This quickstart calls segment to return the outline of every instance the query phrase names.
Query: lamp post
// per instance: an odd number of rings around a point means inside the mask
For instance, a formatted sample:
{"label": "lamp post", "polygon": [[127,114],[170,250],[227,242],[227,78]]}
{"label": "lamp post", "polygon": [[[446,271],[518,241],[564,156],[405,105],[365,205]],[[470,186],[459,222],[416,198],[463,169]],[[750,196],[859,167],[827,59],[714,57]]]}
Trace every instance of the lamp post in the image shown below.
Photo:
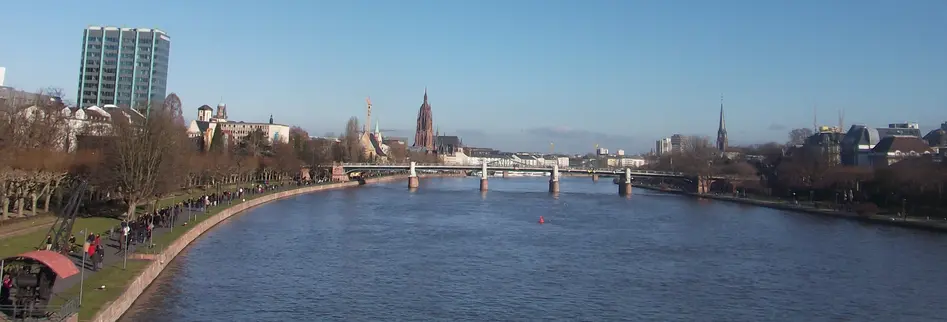
{"label": "lamp post", "polygon": [[[84,278],[85,264],[88,251],[86,248],[82,250],[83,255],[82,256],[82,260],[80,270],[80,285],[78,303],[81,307],[82,302],[84,283]],[[80,236],[84,236],[88,240],[88,236],[86,236],[86,229],[80,230]]]}
{"label": "lamp post", "polygon": [[902,201],[902,219],[906,220],[907,215],[906,210],[906,198],[903,198]]}

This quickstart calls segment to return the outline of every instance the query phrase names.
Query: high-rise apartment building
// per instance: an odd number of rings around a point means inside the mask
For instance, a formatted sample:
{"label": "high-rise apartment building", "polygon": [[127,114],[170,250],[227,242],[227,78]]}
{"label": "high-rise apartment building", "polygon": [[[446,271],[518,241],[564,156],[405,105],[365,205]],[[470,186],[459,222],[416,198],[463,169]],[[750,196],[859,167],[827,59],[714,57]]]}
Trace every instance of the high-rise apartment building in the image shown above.
{"label": "high-rise apartment building", "polygon": [[110,104],[137,109],[146,115],[151,107],[162,102],[165,97],[170,45],[170,37],[164,32],[158,29],[105,27],[91,26],[83,31],[81,70],[78,89],[78,103],[82,107]]}

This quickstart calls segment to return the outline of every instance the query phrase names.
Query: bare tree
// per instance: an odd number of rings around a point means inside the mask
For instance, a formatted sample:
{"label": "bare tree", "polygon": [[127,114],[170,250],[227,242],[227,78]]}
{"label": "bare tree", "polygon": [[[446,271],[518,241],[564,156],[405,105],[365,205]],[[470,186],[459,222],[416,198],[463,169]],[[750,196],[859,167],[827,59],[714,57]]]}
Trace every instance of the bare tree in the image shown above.
{"label": "bare tree", "polygon": [[813,135],[813,130],[808,128],[798,128],[790,131],[788,135],[789,139],[787,145],[801,145],[805,143],[806,139]]}
{"label": "bare tree", "polygon": [[19,216],[24,216],[27,200],[30,201],[30,210],[34,216],[37,212],[39,199],[45,199],[44,209],[49,210],[49,197],[68,172],[70,156],[64,152],[67,143],[68,125],[62,113],[64,107],[59,100],[50,100],[51,95],[57,95],[54,89],[40,91],[31,106],[13,106],[5,104],[0,109],[0,185],[0,195],[3,199],[0,214],[0,218],[5,218],[11,198]]}
{"label": "bare tree", "polygon": [[359,122],[357,117],[351,117],[347,122],[344,136],[342,138],[343,160],[347,162],[360,162],[364,160],[364,148],[361,141],[361,135]]}
{"label": "bare tree", "polygon": [[170,190],[180,187],[180,178],[177,168],[182,168],[178,156],[182,148],[187,149],[183,134],[185,129],[175,124],[170,113],[159,110],[152,112],[148,119],[140,125],[124,120],[113,120],[112,131],[113,139],[106,152],[106,166],[100,177],[108,180],[103,184],[108,184],[120,193],[127,206],[127,218],[134,218],[136,206]]}
{"label": "bare tree", "polygon": [[684,140],[685,144],[680,154],[673,160],[675,168],[679,171],[690,173],[700,176],[707,176],[713,174],[713,165],[717,152],[711,143],[709,138],[704,136],[689,136]]}
{"label": "bare tree", "polygon": [[174,122],[184,126],[183,112],[182,107],[182,101],[176,93],[169,93],[165,99],[162,104],[162,109],[170,113],[170,116]]}

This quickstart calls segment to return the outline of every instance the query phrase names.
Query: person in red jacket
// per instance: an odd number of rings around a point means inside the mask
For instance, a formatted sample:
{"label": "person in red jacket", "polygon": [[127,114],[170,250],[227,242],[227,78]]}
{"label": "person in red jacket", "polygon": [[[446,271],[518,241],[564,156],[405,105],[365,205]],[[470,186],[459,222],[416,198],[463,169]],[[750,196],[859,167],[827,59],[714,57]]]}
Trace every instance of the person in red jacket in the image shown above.
{"label": "person in red jacket", "polygon": [[98,240],[93,238],[91,243],[90,243],[88,248],[87,251],[89,258],[95,258],[92,256],[94,256],[96,249],[96,241]]}

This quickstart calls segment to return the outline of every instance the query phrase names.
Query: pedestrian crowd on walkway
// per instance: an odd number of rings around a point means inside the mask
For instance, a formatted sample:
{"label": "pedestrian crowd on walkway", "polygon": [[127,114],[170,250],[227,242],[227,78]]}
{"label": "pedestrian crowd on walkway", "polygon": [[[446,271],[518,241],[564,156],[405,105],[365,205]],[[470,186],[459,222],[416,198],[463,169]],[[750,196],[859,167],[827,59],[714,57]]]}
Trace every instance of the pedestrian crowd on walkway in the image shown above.
{"label": "pedestrian crowd on walkway", "polygon": [[[85,252],[90,260],[88,263],[93,270],[101,269],[105,254],[105,247],[110,246],[116,249],[115,254],[120,254],[126,250],[133,250],[139,246],[153,247],[151,241],[157,228],[169,228],[173,230],[172,226],[186,226],[192,219],[214,207],[222,205],[229,205],[235,202],[243,201],[249,195],[255,195],[283,188],[284,184],[273,185],[261,184],[257,184],[247,187],[242,187],[218,193],[207,194],[186,199],[174,204],[158,208],[150,212],[131,219],[126,218],[117,226],[106,231],[106,241],[112,241],[109,245],[103,244],[101,235],[92,233],[85,239],[83,244],[77,244],[75,236],[70,237],[70,253],[78,255]],[[52,248],[52,238],[47,235],[47,247]]]}

